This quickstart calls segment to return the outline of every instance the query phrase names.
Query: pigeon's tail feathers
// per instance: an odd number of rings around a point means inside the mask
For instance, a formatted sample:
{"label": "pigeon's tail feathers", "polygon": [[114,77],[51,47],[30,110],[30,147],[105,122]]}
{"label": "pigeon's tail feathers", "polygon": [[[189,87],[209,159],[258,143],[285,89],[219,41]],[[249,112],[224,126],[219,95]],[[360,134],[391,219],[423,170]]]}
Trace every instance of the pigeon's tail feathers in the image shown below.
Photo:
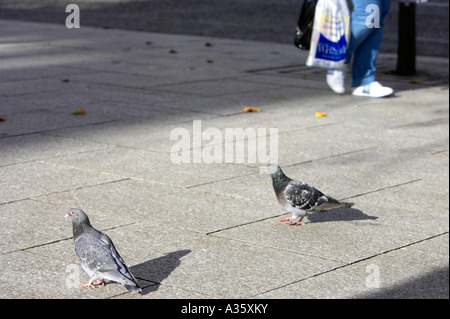
{"label": "pigeon's tail feathers", "polygon": [[136,285],[132,285],[124,284],[124,287],[131,292],[136,293],[140,293],[142,292],[142,288]]}
{"label": "pigeon's tail feathers", "polygon": [[[329,206],[330,210],[332,208],[348,208],[353,206],[355,204],[351,202],[345,202],[337,200],[334,198],[330,196],[325,195],[321,198],[324,199],[324,198],[326,199],[324,203],[323,204],[324,208],[325,206]],[[320,200],[319,201],[320,203]]]}
{"label": "pigeon's tail feathers", "polygon": [[337,208],[347,208],[351,207],[355,204],[354,203],[348,202],[342,202],[335,199],[329,196],[323,195],[325,196],[320,197],[318,201],[318,203],[314,210],[319,211],[325,211]]}
{"label": "pigeon's tail feathers", "polygon": [[131,272],[127,269],[127,273],[125,275],[125,282],[122,282],[122,285],[131,292],[137,293],[141,293],[142,291],[142,290],[138,283],[136,279]]}
{"label": "pigeon's tail feathers", "polygon": [[142,290],[135,278],[127,268],[127,271],[124,275],[122,272],[121,277],[119,283],[123,285],[125,288],[131,292],[139,293],[143,291]]}
{"label": "pigeon's tail feathers", "polygon": [[340,202],[343,206],[341,207],[348,208],[349,208],[353,206],[355,204],[352,202]]}

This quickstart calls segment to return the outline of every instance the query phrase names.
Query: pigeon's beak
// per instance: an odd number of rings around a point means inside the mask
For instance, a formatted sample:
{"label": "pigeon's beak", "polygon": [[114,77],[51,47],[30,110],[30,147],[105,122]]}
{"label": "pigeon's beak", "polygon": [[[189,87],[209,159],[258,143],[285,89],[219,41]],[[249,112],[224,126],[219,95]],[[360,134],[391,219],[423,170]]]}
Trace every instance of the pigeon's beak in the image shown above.
{"label": "pigeon's beak", "polygon": [[69,216],[69,214],[67,213],[62,217],[65,219],[67,219]]}

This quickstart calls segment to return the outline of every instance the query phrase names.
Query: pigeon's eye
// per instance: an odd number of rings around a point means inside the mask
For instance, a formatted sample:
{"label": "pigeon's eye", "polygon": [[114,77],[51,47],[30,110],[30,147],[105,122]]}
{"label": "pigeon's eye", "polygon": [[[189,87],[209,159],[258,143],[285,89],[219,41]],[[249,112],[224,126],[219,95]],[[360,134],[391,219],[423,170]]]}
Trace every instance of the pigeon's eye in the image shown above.
{"label": "pigeon's eye", "polygon": [[76,213],[73,211],[72,210],[71,215],[74,215]]}

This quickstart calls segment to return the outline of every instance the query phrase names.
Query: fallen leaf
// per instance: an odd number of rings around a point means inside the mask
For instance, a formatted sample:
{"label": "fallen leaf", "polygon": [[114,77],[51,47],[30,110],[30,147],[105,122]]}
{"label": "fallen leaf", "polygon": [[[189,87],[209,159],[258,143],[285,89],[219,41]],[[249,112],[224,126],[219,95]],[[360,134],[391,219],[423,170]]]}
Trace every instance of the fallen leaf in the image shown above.
{"label": "fallen leaf", "polygon": [[207,42],[205,44],[206,47],[212,47],[213,45],[211,43]]}
{"label": "fallen leaf", "polygon": [[327,117],[328,115],[328,114],[320,112],[316,112],[315,115],[317,117]]}
{"label": "fallen leaf", "polygon": [[240,103],[243,108],[243,111],[246,112],[261,112],[261,110],[257,108],[253,107],[244,106],[242,103]]}
{"label": "fallen leaf", "polygon": [[5,116],[0,116],[0,122],[3,122],[7,120],[7,117]]}
{"label": "fallen leaf", "polygon": [[421,81],[416,79],[413,79],[408,82],[411,84],[421,84]]}
{"label": "fallen leaf", "polygon": [[167,53],[174,54],[178,53],[176,50],[172,49]]}
{"label": "fallen leaf", "polygon": [[214,61],[210,59],[209,59],[205,62],[210,63],[214,63]]}
{"label": "fallen leaf", "polygon": [[83,109],[79,109],[75,110],[72,114],[74,115],[78,115],[85,114],[85,110]]}

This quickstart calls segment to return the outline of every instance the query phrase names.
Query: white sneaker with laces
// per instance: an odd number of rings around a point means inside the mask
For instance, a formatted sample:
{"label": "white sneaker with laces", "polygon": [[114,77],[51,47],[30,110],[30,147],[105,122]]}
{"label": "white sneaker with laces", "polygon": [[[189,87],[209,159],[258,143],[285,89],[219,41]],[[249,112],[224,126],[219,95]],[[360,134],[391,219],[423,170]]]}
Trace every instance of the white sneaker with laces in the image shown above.
{"label": "white sneaker with laces", "polygon": [[328,69],[326,79],[326,81],[328,85],[335,93],[339,94],[343,94],[345,91],[345,74],[346,68],[341,68],[343,69]]}
{"label": "white sneaker with laces", "polygon": [[353,89],[352,95],[357,96],[369,97],[373,97],[377,98],[386,97],[392,95],[394,92],[392,88],[382,86],[379,82],[375,81],[371,83],[370,84],[357,87]]}

